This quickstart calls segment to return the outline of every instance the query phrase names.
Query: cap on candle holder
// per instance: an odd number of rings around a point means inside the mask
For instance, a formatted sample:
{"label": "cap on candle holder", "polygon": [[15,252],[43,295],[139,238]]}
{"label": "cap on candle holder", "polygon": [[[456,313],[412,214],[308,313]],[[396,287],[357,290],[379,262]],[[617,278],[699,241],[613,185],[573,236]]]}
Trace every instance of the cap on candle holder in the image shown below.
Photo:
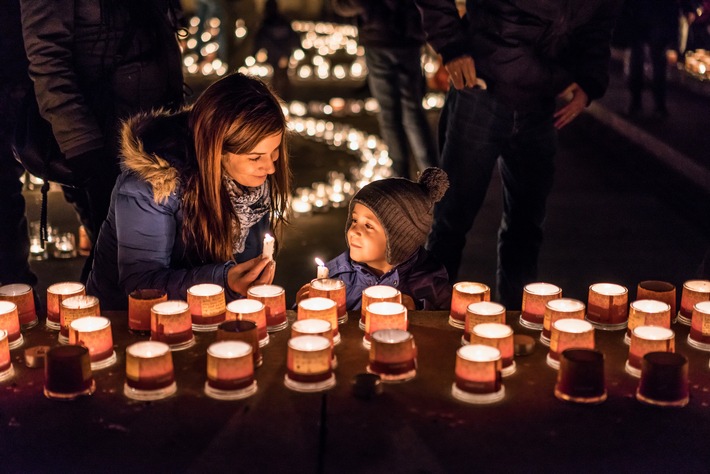
{"label": "cap on candle holder", "polygon": [[61,400],[72,400],[80,396],[91,395],[95,389],[95,382],[92,374],[89,350],[81,346],[67,345],[69,346],[55,346],[46,353],[44,394],[47,398]]}
{"label": "cap on candle holder", "polygon": [[681,354],[668,352],[650,352],[644,355],[642,362],[641,376],[636,394],[637,399],[646,404],[659,406],[682,407],[689,403],[688,363],[687,358]]}
{"label": "cap on candle holder", "polygon": [[560,356],[560,368],[554,391],[555,396],[560,400],[578,403],[594,404],[604,402],[607,397],[604,375],[604,355],[600,351],[589,349],[566,349]]}

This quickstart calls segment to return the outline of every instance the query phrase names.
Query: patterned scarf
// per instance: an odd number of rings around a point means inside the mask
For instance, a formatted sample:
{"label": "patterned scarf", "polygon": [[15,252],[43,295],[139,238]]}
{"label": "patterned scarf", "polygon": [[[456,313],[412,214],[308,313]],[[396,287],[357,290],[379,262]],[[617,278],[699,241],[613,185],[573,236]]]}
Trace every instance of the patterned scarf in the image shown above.
{"label": "patterned scarf", "polygon": [[234,220],[232,223],[232,245],[234,254],[238,254],[244,251],[247,236],[251,227],[262,219],[270,210],[271,199],[270,194],[270,189],[268,180],[262,185],[258,187],[250,187],[242,186],[230,177],[223,175],[223,181],[235,213],[238,218],[238,224]]}

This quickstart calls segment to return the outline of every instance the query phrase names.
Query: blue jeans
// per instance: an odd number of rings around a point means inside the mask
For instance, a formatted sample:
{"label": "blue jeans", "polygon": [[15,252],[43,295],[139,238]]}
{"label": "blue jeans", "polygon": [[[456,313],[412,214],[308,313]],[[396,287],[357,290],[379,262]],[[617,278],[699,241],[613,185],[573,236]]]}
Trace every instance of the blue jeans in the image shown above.
{"label": "blue jeans", "polygon": [[385,143],[387,144],[395,173],[400,176],[409,177],[409,149],[420,171],[431,166],[436,166],[437,158],[436,148],[422,104],[425,87],[425,82],[421,68],[420,47],[397,48],[365,47],[365,56],[368,69],[368,82],[371,93],[378,100],[381,111],[378,117],[380,132]]}
{"label": "blue jeans", "polygon": [[484,200],[494,167],[498,161],[503,187],[503,211],[498,237],[497,299],[509,309],[520,308],[523,286],[537,279],[537,261],[542,239],[546,200],[553,183],[554,161],[557,145],[557,135],[553,123],[554,103],[550,103],[549,110],[527,112],[517,111],[499,102],[490,92],[478,89],[456,90],[452,88],[449,92],[441,118],[442,167],[449,175],[450,189],[435,207],[433,227],[427,246],[446,267],[452,282],[456,281],[466,237]]}

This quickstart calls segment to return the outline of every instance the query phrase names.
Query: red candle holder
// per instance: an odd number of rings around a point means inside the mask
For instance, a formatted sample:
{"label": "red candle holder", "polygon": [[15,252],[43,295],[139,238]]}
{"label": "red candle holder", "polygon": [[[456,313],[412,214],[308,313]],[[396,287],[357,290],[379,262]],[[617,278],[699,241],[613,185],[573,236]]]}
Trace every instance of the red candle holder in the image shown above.
{"label": "red candle holder", "polygon": [[493,347],[499,350],[501,354],[501,375],[504,377],[510,376],[516,372],[516,364],[514,360],[514,333],[512,328],[506,324],[496,323],[483,323],[475,326],[471,334],[471,344],[478,344]]}
{"label": "red candle holder", "polygon": [[543,323],[543,329],[540,336],[540,342],[544,345],[549,346],[550,342],[551,330],[552,323],[561,319],[585,319],[585,305],[580,300],[565,298],[562,298],[548,301],[546,305]]}
{"label": "red candle holder", "polygon": [[338,324],[344,324],[348,318],[346,304],[346,287],[344,282],[339,279],[326,278],[324,279],[315,279],[310,282],[309,297],[321,297],[328,298],[336,302],[337,308]]}
{"label": "red candle holder", "polygon": [[260,301],[248,299],[239,299],[229,303],[226,308],[227,321],[238,320],[251,321],[255,323],[257,328],[259,343],[260,348],[265,346],[270,342],[270,337],[267,330],[266,311],[266,306]]}
{"label": "red candle holder", "polygon": [[486,345],[472,344],[458,348],[456,356],[455,375],[455,381],[452,385],[452,396],[458,400],[473,404],[488,404],[497,402],[503,399],[505,394],[505,388],[501,380],[501,354],[498,349]]}
{"label": "red candle holder", "polygon": [[177,351],[186,349],[193,346],[195,342],[192,326],[192,317],[190,312],[190,308],[187,302],[178,300],[169,300],[167,301],[158,303],[152,306],[151,311],[151,340],[167,344],[172,351]]}
{"label": "red candle holder", "polygon": [[643,357],[640,380],[636,395],[638,401],[650,405],[669,407],[682,407],[688,404],[689,400],[688,361],[684,355],[668,352],[650,352]]}
{"label": "red candle holder", "polygon": [[666,303],[654,300],[639,300],[631,303],[629,310],[629,318],[627,327],[627,331],[624,338],[626,344],[630,343],[632,333],[635,328],[641,326],[658,326],[670,328],[671,320],[671,307]]}
{"label": "red candle holder", "polygon": [[52,348],[46,353],[44,395],[48,398],[62,400],[72,400],[82,396],[90,395],[94,392],[96,387],[91,367],[89,352],[86,347],[69,345],[70,346],[57,346]]}
{"label": "red candle holder", "polygon": [[196,332],[207,332],[216,331],[219,324],[225,321],[226,315],[226,304],[224,292],[224,288],[219,285],[208,283],[191,286],[187,291],[187,301],[189,305],[192,318],[192,329]]}
{"label": "red candle holder", "polygon": [[598,329],[612,331],[626,328],[628,319],[628,290],[624,287],[620,285],[609,283],[596,283],[589,287],[587,310],[587,314],[586,319]]}
{"label": "red candle holder", "polygon": [[257,285],[250,287],[247,293],[248,298],[262,302],[266,308],[267,332],[276,332],[285,329],[288,325],[286,310],[286,304],[285,291],[282,287],[275,285]]}
{"label": "red candle holder", "polygon": [[251,345],[242,341],[222,341],[211,344],[207,350],[207,379],[204,389],[206,395],[219,400],[234,400],[246,398],[257,392],[257,383],[254,377],[254,367],[252,353],[253,349]]}
{"label": "red candle holder", "polygon": [[449,318],[449,324],[454,327],[461,328],[465,328],[465,324],[467,309],[470,304],[483,301],[490,301],[490,289],[486,284],[475,282],[459,282],[453,285],[451,306]]}
{"label": "red candle holder", "polygon": [[12,364],[7,331],[0,329],[0,381],[8,380],[14,376],[14,369]]}
{"label": "red candle holder", "polygon": [[561,319],[554,322],[552,325],[550,344],[550,349],[546,360],[548,365],[555,369],[559,369],[560,365],[560,354],[567,349],[595,349],[594,330],[594,326],[587,321],[576,319]]}
{"label": "red candle holder", "polygon": [[630,344],[628,358],[625,365],[626,372],[635,377],[640,377],[641,373],[643,356],[650,352],[675,352],[675,334],[671,329],[658,326],[640,326],[633,329]]}
{"label": "red candle holder", "polygon": [[331,343],[327,338],[319,336],[299,336],[288,340],[287,365],[287,373],[284,379],[284,384],[291,390],[302,392],[318,392],[332,388],[336,384],[332,366],[332,353]]}
{"label": "red candle holder", "polygon": [[154,341],[142,341],[131,345],[126,348],[126,380],[124,386],[124,395],[129,398],[144,401],[164,399],[176,393],[177,387],[174,376],[174,369],[171,348],[165,343]]}
{"label": "red candle holder", "polygon": [[694,306],[690,331],[687,341],[690,346],[703,351],[710,351],[710,301],[704,301],[698,303]]}
{"label": "red candle holder", "polygon": [[84,285],[78,282],[62,282],[51,285],[47,289],[47,310],[46,327],[53,330],[61,330],[61,324],[60,313],[61,311],[61,304],[64,299],[74,296],[78,296],[85,295],[85,289]]}
{"label": "red candle holder", "polygon": [[366,326],[367,316],[366,308],[371,304],[377,302],[388,302],[401,303],[402,301],[401,292],[393,287],[382,285],[377,285],[366,288],[362,293],[361,304],[361,317],[359,323],[360,329],[365,330]]}
{"label": "red candle holder", "polygon": [[6,331],[8,339],[9,349],[14,349],[21,346],[24,342],[24,339],[21,333],[18,313],[16,304],[12,302],[0,300],[0,330]]}
{"label": "red candle holder", "polygon": [[585,404],[598,404],[604,402],[607,398],[604,370],[604,354],[596,350],[584,349],[567,349],[560,354],[560,366],[554,392],[556,398],[569,402]]}
{"label": "red candle holder", "polygon": [[416,376],[417,360],[417,351],[412,334],[407,331],[396,329],[386,329],[373,332],[369,354],[369,364],[366,371],[379,375],[383,382],[402,382],[410,380]]}
{"label": "red candle holder", "polygon": [[636,300],[642,300],[647,299],[660,301],[669,304],[671,308],[671,314],[672,322],[675,322],[677,317],[676,291],[676,287],[671,283],[663,281],[651,280],[639,282],[637,289]]}
{"label": "red candle holder", "polygon": [[128,305],[128,319],[129,331],[134,334],[146,336],[150,335],[151,325],[151,309],[153,305],[162,302],[167,301],[167,294],[165,291],[156,289],[141,289],[133,291],[129,294]]}
{"label": "red candle holder", "polygon": [[117,359],[113,346],[111,323],[107,318],[94,316],[85,316],[71,322],[69,330],[69,344],[86,347],[89,351],[92,371],[102,369],[113,365]]}
{"label": "red candle holder", "polygon": [[691,325],[693,308],[698,303],[704,301],[710,301],[710,280],[689,280],[684,283],[681,298],[680,310],[677,317],[678,322],[687,325]]}
{"label": "red candle holder", "polygon": [[546,305],[548,301],[561,298],[562,294],[561,288],[552,284],[539,282],[526,285],[523,290],[522,307],[519,323],[526,328],[538,330],[543,329],[544,316]]}
{"label": "red candle holder", "polygon": [[241,341],[251,345],[252,349],[252,356],[254,368],[262,365],[263,361],[263,357],[260,350],[260,346],[258,332],[256,324],[252,321],[244,320],[236,320],[232,321],[227,321],[219,325],[216,337],[216,341]]}
{"label": "red candle holder", "polygon": [[496,323],[505,324],[506,310],[504,306],[497,303],[486,301],[482,301],[469,304],[466,310],[464,329],[464,333],[461,341],[462,345],[470,344],[471,334],[474,327],[479,324],[490,323]]}
{"label": "red candle holder", "polygon": [[366,324],[365,334],[362,341],[363,346],[369,350],[371,345],[372,334],[377,331],[385,329],[397,329],[405,331],[408,329],[408,325],[407,308],[400,303],[386,302],[371,303],[367,308],[368,316]]}
{"label": "red candle holder", "polygon": [[101,313],[99,300],[96,296],[82,295],[65,298],[61,303],[60,320],[61,329],[58,338],[59,344],[69,344],[69,326],[73,321],[86,316],[100,316]]}
{"label": "red candle holder", "polygon": [[324,320],[330,323],[333,331],[333,340],[336,345],[340,343],[341,337],[338,327],[338,322],[337,303],[331,299],[322,297],[311,297],[301,300],[298,305],[297,314],[297,320],[318,319]]}
{"label": "red candle holder", "polygon": [[26,284],[10,284],[8,285],[0,286],[0,300],[11,301],[17,305],[18,315],[22,329],[28,329],[37,325],[38,321],[34,300],[34,293],[32,287]]}

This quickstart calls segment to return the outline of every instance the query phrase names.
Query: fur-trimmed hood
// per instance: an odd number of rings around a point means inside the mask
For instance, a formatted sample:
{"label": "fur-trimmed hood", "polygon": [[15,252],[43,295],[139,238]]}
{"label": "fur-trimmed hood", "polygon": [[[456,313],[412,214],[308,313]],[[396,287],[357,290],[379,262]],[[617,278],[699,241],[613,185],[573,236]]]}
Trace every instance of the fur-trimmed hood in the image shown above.
{"label": "fur-trimmed hood", "polygon": [[151,185],[155,202],[162,202],[177,190],[184,175],[194,168],[195,161],[194,143],[188,125],[189,107],[176,113],[162,110],[138,114],[126,120],[122,125],[121,142],[122,168],[134,172]]}

